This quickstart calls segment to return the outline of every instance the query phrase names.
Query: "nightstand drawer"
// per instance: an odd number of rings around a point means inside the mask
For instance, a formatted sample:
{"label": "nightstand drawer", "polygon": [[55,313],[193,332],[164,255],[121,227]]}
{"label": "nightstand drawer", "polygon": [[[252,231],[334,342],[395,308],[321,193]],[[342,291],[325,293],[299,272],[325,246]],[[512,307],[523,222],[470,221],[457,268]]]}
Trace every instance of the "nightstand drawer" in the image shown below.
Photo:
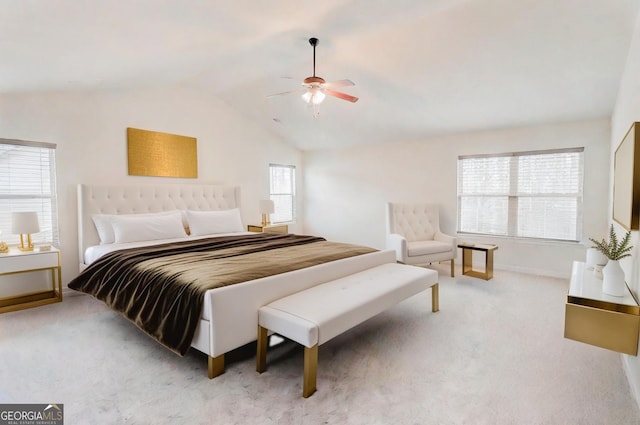
{"label": "nightstand drawer", "polygon": [[39,252],[14,254],[17,251],[11,250],[10,254],[0,254],[0,274],[5,273],[23,272],[29,270],[35,270],[39,269],[59,267],[59,262],[58,251]]}

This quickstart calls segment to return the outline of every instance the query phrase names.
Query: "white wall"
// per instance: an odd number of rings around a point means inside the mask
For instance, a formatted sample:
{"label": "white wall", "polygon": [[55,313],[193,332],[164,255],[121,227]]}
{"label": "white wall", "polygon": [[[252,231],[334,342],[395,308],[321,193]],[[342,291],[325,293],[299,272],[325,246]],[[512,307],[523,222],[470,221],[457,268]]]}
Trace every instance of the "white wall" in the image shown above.
{"label": "white wall", "polygon": [[[62,252],[63,278],[65,284],[78,274],[76,185],[80,183],[105,184],[219,183],[241,186],[243,218],[246,224],[259,222],[258,200],[269,198],[268,166],[270,162],[301,166],[301,153],[247,121],[223,102],[215,100],[211,94],[198,92],[179,86],[103,92],[64,92],[0,96],[0,137],[57,143],[57,185],[59,204],[60,247]],[[196,137],[198,149],[198,179],[185,179],[127,176],[126,127],[131,127]],[[302,203],[298,202],[298,211],[303,211]],[[294,231],[302,225],[291,226]]]}
{"label": "white wall", "polygon": [[[584,205],[584,238],[605,236],[606,227],[609,162],[609,146],[610,130],[609,119],[598,120],[491,131],[432,138],[419,141],[304,153],[305,183],[305,232],[321,235],[331,239],[383,248],[385,243],[385,219],[384,206],[386,201],[432,202],[440,205],[441,228],[445,233],[456,234],[457,186],[457,156],[462,155],[585,146]],[[573,259],[585,259],[585,245],[572,243],[534,242],[501,238],[458,237],[465,240],[498,243],[499,249],[495,255],[495,267],[541,274],[568,277]]]}
{"label": "white wall", "polygon": [[[640,80],[638,76],[640,72],[640,15],[636,25],[619,91],[615,109],[612,118],[612,126],[610,148],[611,155],[610,168],[609,205],[612,205],[613,183],[613,155],[633,121],[640,121]],[[633,230],[631,240],[635,247],[632,257],[621,261],[622,266],[625,272],[626,280],[637,298],[640,291],[640,257],[639,253],[640,243],[640,234]],[[623,361],[628,378],[637,401],[640,406],[640,358],[633,356],[623,355]],[[610,222],[613,222],[618,234],[623,235],[626,231],[612,220],[612,208],[609,208],[608,215]]]}

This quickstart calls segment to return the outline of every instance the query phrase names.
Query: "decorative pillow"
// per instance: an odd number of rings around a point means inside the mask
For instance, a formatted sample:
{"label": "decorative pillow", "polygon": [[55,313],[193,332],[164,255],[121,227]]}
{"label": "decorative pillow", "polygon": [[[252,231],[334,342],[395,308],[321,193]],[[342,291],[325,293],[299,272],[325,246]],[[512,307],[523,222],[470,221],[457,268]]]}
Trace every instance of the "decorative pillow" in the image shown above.
{"label": "decorative pillow", "polygon": [[214,211],[198,211],[186,210],[187,218],[191,235],[198,236],[222,233],[242,232],[244,230],[239,208],[234,209]]}
{"label": "decorative pillow", "polygon": [[147,215],[147,214],[115,216],[111,218],[115,239],[115,243],[121,243],[185,237],[186,235],[182,222],[181,214],[178,210],[172,213],[159,215]]}

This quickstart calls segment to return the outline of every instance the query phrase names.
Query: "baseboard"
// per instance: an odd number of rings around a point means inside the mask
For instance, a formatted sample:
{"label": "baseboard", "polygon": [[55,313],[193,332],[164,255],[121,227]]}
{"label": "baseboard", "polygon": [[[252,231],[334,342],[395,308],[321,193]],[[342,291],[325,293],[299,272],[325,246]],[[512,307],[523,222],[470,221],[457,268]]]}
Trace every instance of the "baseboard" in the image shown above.
{"label": "baseboard", "polygon": [[636,377],[629,362],[630,359],[635,358],[632,356],[621,354],[622,360],[623,369],[628,381],[632,396],[636,402],[640,409],[640,379]]}
{"label": "baseboard", "polygon": [[494,270],[502,270],[521,273],[542,276],[558,278],[569,279],[570,277],[570,267],[567,272],[559,272],[546,269],[531,268],[499,264],[494,264]]}

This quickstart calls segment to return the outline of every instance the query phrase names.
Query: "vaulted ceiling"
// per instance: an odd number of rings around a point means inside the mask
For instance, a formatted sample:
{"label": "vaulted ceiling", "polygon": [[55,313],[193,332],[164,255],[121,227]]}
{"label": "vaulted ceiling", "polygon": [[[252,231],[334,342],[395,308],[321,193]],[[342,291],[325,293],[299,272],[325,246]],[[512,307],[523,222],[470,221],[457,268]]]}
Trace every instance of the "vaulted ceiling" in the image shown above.
{"label": "vaulted ceiling", "polygon": [[[300,149],[317,149],[360,144],[426,139],[434,135],[611,116],[640,5],[640,0],[224,0],[91,0],[0,0],[0,93],[118,88],[181,83],[218,97],[246,117]],[[329,81],[349,78],[357,85],[339,89],[361,98],[356,104],[329,97],[321,104],[317,119],[297,94],[267,98],[269,94],[296,89],[312,72],[312,49],[307,39],[318,36],[316,73]]]}

